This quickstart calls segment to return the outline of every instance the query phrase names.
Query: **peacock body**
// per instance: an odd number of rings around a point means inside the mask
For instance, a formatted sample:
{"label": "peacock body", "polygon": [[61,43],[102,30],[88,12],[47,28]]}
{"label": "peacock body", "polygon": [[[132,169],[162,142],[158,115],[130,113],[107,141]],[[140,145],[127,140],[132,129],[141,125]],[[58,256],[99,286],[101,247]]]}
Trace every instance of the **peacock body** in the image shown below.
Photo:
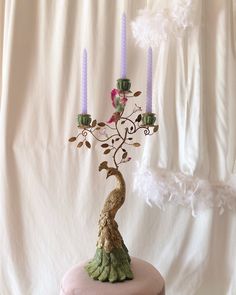
{"label": "peacock body", "polygon": [[104,169],[107,170],[107,178],[111,176],[115,176],[117,181],[117,185],[115,189],[111,191],[106,200],[99,219],[99,228],[97,246],[96,252],[94,258],[87,264],[85,268],[91,278],[101,281],[118,282],[134,278],[130,265],[131,260],[129,255],[128,250],[118,229],[118,225],[115,218],[117,212],[123,204],[125,200],[126,188],[124,178],[118,169],[107,166],[107,162],[103,162],[99,167],[99,171]]}

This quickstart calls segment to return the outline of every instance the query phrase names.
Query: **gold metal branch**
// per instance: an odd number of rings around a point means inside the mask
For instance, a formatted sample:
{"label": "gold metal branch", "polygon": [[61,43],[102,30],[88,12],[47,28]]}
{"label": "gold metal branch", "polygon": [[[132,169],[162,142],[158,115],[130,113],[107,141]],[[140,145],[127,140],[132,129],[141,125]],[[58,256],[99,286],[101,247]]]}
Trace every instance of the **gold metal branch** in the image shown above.
{"label": "gold metal branch", "polygon": [[[133,137],[129,137],[130,134],[132,136],[142,129],[144,131],[144,135],[151,135],[158,130],[158,125],[149,125],[141,124],[142,118],[141,110],[143,110],[138,106],[136,104],[134,110],[128,116],[124,116],[124,110],[119,114],[119,118],[114,122],[114,125],[110,125],[106,123],[102,122],[97,123],[97,119],[92,121],[91,125],[87,126],[82,126],[82,131],[78,133],[76,137],[72,137],[68,140],[71,142],[79,140],[77,147],[79,148],[85,145],[87,148],[91,148],[91,144],[88,139],[88,134],[92,135],[98,142],[102,143],[101,147],[104,149],[103,154],[107,155],[113,152],[112,158],[114,166],[117,170],[121,164],[125,163],[131,160],[131,156],[130,158],[128,152],[124,147],[124,145],[128,146],[139,147],[141,143],[133,142]],[[139,113],[135,120],[131,118],[137,113]],[[77,127],[81,130],[81,126]],[[120,159],[118,159],[118,155],[120,155]]]}

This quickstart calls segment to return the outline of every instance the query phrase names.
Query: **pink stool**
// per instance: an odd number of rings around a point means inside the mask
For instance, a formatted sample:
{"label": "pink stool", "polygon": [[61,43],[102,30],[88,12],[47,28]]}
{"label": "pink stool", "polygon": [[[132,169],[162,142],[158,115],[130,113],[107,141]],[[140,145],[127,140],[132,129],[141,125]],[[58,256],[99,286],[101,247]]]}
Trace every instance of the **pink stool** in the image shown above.
{"label": "pink stool", "polygon": [[165,295],[165,285],[164,280],[159,272],[149,263],[144,261],[137,258],[132,257],[131,267],[134,275],[134,279],[132,280],[119,283],[104,283],[91,279],[88,275],[84,269],[85,263],[76,266],[67,272],[63,278],[61,285],[60,295]]}

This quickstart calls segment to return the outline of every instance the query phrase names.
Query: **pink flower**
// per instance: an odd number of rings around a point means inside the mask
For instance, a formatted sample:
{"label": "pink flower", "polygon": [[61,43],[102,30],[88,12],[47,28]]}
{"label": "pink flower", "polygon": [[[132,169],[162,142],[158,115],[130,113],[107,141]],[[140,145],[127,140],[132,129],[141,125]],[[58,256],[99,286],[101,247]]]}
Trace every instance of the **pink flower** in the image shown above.
{"label": "pink flower", "polygon": [[118,112],[114,113],[113,114],[109,120],[106,122],[109,123],[117,122],[117,121],[120,117],[120,113]]}
{"label": "pink flower", "polygon": [[127,158],[122,160],[122,163],[124,163],[128,162],[133,158],[129,157]]}
{"label": "pink flower", "polygon": [[123,97],[120,99],[120,103],[123,105],[126,105],[126,102],[129,100],[125,97]]}
{"label": "pink flower", "polygon": [[119,95],[119,91],[116,89],[112,89],[111,94],[111,98],[113,107],[115,107],[115,98],[118,93]]}

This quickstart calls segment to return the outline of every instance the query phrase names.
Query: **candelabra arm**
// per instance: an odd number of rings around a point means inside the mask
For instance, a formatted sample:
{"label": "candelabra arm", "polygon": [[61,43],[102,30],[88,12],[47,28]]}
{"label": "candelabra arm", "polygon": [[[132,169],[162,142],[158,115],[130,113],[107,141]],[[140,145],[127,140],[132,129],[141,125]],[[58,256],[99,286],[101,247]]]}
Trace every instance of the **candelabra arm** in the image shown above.
{"label": "candelabra arm", "polygon": [[113,155],[113,159],[116,169],[120,168],[119,167],[119,164],[117,163],[116,158],[117,153],[122,147],[126,140],[128,131],[128,128],[125,129],[125,134],[122,142],[121,143],[116,149]]}
{"label": "candelabra arm", "polygon": [[[87,129],[83,129],[85,130],[91,134],[97,141],[102,142],[106,142],[110,140],[112,138],[119,135],[118,133],[114,134],[110,136],[105,139],[98,138],[94,133],[94,130],[92,130],[85,128]],[[83,135],[83,133],[85,134],[84,132],[80,133]],[[87,137],[87,134],[86,135]]]}

